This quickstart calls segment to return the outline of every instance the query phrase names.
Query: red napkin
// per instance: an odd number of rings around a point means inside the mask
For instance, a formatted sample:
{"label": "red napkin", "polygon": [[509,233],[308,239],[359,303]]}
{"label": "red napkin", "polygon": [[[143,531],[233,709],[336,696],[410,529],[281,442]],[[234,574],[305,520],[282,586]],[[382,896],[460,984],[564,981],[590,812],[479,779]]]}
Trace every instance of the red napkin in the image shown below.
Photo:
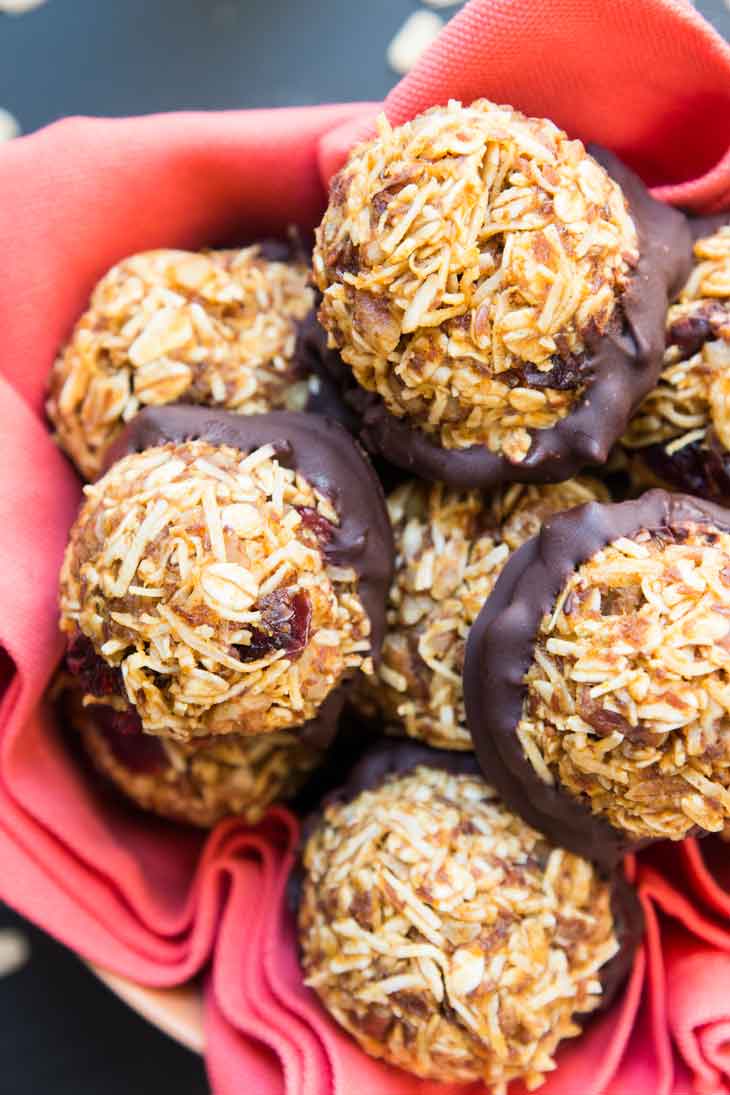
{"label": "red napkin", "polygon": [[[143,248],[228,243],[281,230],[292,220],[307,230],[320,218],[325,199],[324,181],[356,135],[367,131],[378,109],[373,103],[294,110],[175,115],[118,121],[69,120],[0,148],[0,254],[4,257],[0,357],[0,896],[88,959],[146,985],[171,986],[206,968],[207,1060],[216,1095],[361,1095],[445,1095],[447,1088],[413,1079],[366,1057],[332,1024],[300,981],[291,923],[281,897],[296,841],[296,822],[283,808],[254,830],[229,820],[207,838],[127,810],[97,794],[71,758],[42,696],[60,653],[55,596],[61,554],[80,495],[77,479],[50,439],[42,415],[44,383],[56,349],[69,332],[96,279],[120,256]],[[486,95],[553,118],[573,133],[611,146],[641,170],[660,196],[705,212],[730,203],[730,51],[687,3],[674,0],[472,0],[383,106],[395,123],[433,102]],[[559,1054],[559,1067],[542,1090],[551,1095],[632,1095],[730,1092],[730,856],[720,841],[651,850],[633,865],[647,916],[647,937],[621,1001]]]}

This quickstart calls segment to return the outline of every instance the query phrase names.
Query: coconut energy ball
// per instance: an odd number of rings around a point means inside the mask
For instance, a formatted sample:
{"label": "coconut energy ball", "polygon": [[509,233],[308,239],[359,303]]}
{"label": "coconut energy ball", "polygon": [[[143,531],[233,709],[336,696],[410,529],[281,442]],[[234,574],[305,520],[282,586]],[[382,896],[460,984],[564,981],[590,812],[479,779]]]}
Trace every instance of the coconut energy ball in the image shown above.
{"label": "coconut energy ball", "polygon": [[308,267],[301,261],[282,261],[286,247],[262,244],[243,249],[200,252],[157,250],[134,255],[114,266],[95,287],[88,306],[53,366],[46,409],[59,442],[87,480],[98,476],[107,448],[141,407],[178,402],[208,405],[249,414],[279,409],[303,410],[307,400],[307,380],[297,346],[299,328],[315,302],[308,281]]}
{"label": "coconut energy ball", "polygon": [[669,310],[667,318],[667,346],[660,382],[643,401],[622,441],[633,456],[631,466],[635,482],[640,485],[660,483],[730,505],[730,308],[730,225],[696,241],[694,249],[695,266],[676,303]]}
{"label": "coconut energy ball", "polygon": [[186,743],[148,735],[126,733],[114,708],[95,702],[83,706],[78,691],[68,706],[70,723],[80,733],[84,748],[97,770],[140,807],[167,818],[203,827],[211,827],[226,816],[239,816],[249,824],[259,823],[272,803],[289,798],[297,792],[320,761],[323,753],[304,742],[295,734],[284,732],[250,736],[234,734]]}
{"label": "coconut energy ball", "polygon": [[472,631],[465,661],[465,693],[468,722],[483,769],[522,817],[568,848],[607,862],[627,847],[657,839],[679,840],[693,833],[720,832],[730,816],[730,512],[691,497],[652,491],[635,501],[612,505],[590,504],[557,517],[512,558]]}
{"label": "coconut energy ball", "polygon": [[325,1007],[367,1053],[421,1077],[445,1083],[482,1081],[495,1092],[505,1092],[510,1081],[522,1079],[530,1091],[555,1067],[554,1053],[562,1041],[580,1034],[579,1018],[604,1006],[630,966],[641,923],[635,900],[622,883],[604,877],[587,861],[554,846],[512,813],[478,774],[444,768],[437,753],[409,748],[411,755],[401,771],[327,806],[304,849],[298,933],[305,978]]}
{"label": "coconut energy ball", "polygon": [[359,670],[370,673],[382,639],[385,594],[391,573],[392,547],[382,491],[371,468],[342,427],[314,416],[282,412],[259,416],[240,416],[194,408],[165,408],[138,416],[124,440],[126,451],[95,484],[85,487],[86,498],[72,531],[61,574],[61,626],[69,641],[68,665],[90,695],[116,697],[114,706],[132,706],[145,732],[182,741],[222,734],[260,735],[303,727],[331,734],[344,696],[339,687]]}
{"label": "coconut energy ball", "polygon": [[396,489],[389,498],[388,506],[395,537],[396,555],[395,575],[388,599],[388,625],[376,677],[364,678],[358,699],[363,710],[375,706],[390,724],[401,727],[408,735],[438,747],[472,750],[472,743],[465,721],[462,682],[463,659],[467,636],[510,553],[538,531],[543,520],[555,513],[592,500],[609,500],[608,492],[598,481],[578,478],[554,485],[513,485],[488,498],[477,490],[461,491],[441,485],[411,481]]}
{"label": "coconut energy ball", "polygon": [[[564,480],[588,462],[602,462],[633,409],[658,376],[668,287],[689,265],[690,235],[681,215],[653,201],[639,180],[611,156],[604,155],[609,171],[554,124],[481,99],[467,106],[454,102],[429,110],[395,129],[381,116],[376,137],[356,147],[331,185],[328,209],[318,230],[312,268],[322,299],[318,317],[344,360],[343,381],[362,416],[364,441],[375,451],[424,476],[461,486],[491,486],[501,481]],[[629,330],[641,333],[641,349]]]}

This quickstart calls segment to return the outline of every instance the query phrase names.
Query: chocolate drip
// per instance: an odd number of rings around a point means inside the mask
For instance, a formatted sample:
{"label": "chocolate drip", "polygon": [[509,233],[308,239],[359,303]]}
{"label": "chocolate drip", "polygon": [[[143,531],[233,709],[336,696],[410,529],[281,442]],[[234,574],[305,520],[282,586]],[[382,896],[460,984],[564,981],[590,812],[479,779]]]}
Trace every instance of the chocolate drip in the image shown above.
{"label": "chocolate drip", "polygon": [[721,213],[705,216],[687,216],[688,223],[693,243],[698,240],[712,235],[724,226],[730,226],[730,212],[726,211]]}

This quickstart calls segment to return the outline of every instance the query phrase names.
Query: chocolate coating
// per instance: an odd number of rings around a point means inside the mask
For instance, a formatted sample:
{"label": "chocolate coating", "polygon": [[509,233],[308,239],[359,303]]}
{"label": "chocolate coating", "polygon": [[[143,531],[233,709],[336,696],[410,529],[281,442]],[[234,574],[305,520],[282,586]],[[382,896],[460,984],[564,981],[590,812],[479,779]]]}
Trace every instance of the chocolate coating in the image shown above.
{"label": "chocolate coating", "polygon": [[[480,768],[473,754],[431,748],[420,744],[404,741],[394,740],[380,743],[368,749],[350,771],[345,782],[327,795],[322,804],[322,808],[332,803],[347,803],[364,791],[370,790],[379,785],[389,776],[399,776],[421,765],[440,769],[456,775],[480,776]],[[322,816],[320,810],[316,816]]]}
{"label": "chocolate coating", "polygon": [[588,331],[581,375],[587,387],[575,409],[551,428],[532,430],[533,446],[523,461],[515,463],[481,445],[460,449],[443,449],[422,431],[388,412],[380,396],[360,388],[337,354],[330,354],[324,363],[360,420],[360,437],[366,447],[416,475],[453,486],[490,488],[505,482],[560,482],[586,466],[604,464],[613,443],[623,432],[633,411],[658,379],[664,346],[664,320],[669,300],[677,294],[691,267],[691,238],[687,220],[680,212],[654,200],[640,179],[610,152],[596,148],[588,149],[624,191],[638,234],[641,258],[617,307],[613,323],[603,335]]}
{"label": "chocolate coating", "polygon": [[693,243],[700,239],[713,235],[717,231],[724,226],[730,224],[730,211],[700,217],[692,216],[688,216],[687,220]]}
{"label": "chocolate coating", "polygon": [[314,390],[310,389],[306,407],[306,412],[323,415],[336,421],[351,434],[356,435],[358,428],[358,420],[354,411],[342,397],[339,386],[335,381],[332,359],[334,354],[339,361],[339,355],[327,347],[327,334],[317,320],[317,308],[316,305],[299,325],[295,353],[297,363],[304,373],[317,377],[318,387]]}
{"label": "chocolate coating", "polygon": [[[104,470],[126,455],[171,442],[203,439],[217,445],[227,445],[246,453],[268,443],[274,444],[281,465],[298,470],[312,486],[331,500],[341,520],[322,552],[331,564],[353,568],[358,576],[358,593],[371,623],[371,643],[373,658],[378,659],[385,631],[385,599],[392,578],[394,547],[382,486],[366,457],[344,428],[330,419],[307,413],[279,411],[249,416],[197,406],[171,405],[145,408],[130,423],[108,453]],[[300,732],[305,741],[319,748],[331,742],[349,685],[349,681],[331,691],[315,718],[306,723]]]}
{"label": "chocolate coating", "polygon": [[[309,836],[321,821],[325,807],[332,803],[347,803],[363,792],[377,787],[389,776],[402,776],[419,766],[433,767],[459,775],[478,776],[480,772],[479,764],[471,754],[434,749],[413,742],[382,742],[368,749],[350,771],[344,783],[325,797],[319,809],[308,817],[303,824],[300,846],[304,846]],[[609,873],[612,887],[611,906],[620,947],[616,955],[601,969],[599,974],[603,988],[603,998],[600,1011],[608,1007],[625,981],[632,967],[635,952],[642,939],[644,927],[643,914],[634,889],[626,880],[621,868]],[[297,911],[302,881],[302,865],[298,863],[293,872],[287,888],[287,899],[291,909]]]}
{"label": "chocolate coating", "polygon": [[694,523],[708,523],[723,531],[730,531],[730,512],[708,501],[655,489],[634,500],[612,504],[590,503],[559,514],[544,524],[540,533],[512,555],[473,626],[468,639],[464,669],[465,704],[468,724],[482,771],[514,811],[556,843],[611,869],[628,849],[642,846],[590,811],[589,807],[556,785],[544,784],[523,752],[516,732],[527,692],[524,677],[530,667],[539,626],[574,570],[606,545],[620,537],[633,537],[640,529],[659,530]]}

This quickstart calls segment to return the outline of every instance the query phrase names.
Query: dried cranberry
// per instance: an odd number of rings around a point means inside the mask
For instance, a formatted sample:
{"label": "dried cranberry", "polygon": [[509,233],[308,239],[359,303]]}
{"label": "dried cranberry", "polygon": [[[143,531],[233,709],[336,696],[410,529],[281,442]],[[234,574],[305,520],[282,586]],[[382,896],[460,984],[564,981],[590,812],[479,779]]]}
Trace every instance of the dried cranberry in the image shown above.
{"label": "dried cranberry", "polygon": [[130,706],[127,710],[123,711],[114,710],[114,715],[112,723],[116,732],[121,735],[126,737],[133,736],[143,736],[143,729],[141,719],[137,711]]}
{"label": "dried cranberry", "polygon": [[580,707],[580,713],[583,719],[601,736],[607,736],[617,731],[629,737],[633,729],[626,718],[619,713],[603,707],[599,704],[591,705],[585,704]]}
{"label": "dried cranberry", "polygon": [[334,534],[335,527],[329,520],[325,518],[316,510],[310,507],[301,506],[296,508],[302,520],[302,524],[316,536],[322,546],[326,545],[330,543]]}
{"label": "dried cranberry", "polygon": [[712,336],[713,328],[709,318],[700,314],[682,316],[669,329],[667,339],[668,345],[674,345],[678,346],[684,357],[690,357],[699,351],[707,340]]}
{"label": "dried cranberry", "polygon": [[101,705],[93,707],[93,718],[98,729],[103,736],[116,760],[130,771],[150,774],[163,770],[168,764],[164,748],[158,739],[143,733],[139,716],[132,708],[127,712],[119,712],[113,708]]}
{"label": "dried cranberry", "polygon": [[571,354],[564,357],[555,356],[551,360],[551,368],[545,372],[528,363],[522,370],[525,384],[532,388],[548,388],[558,390],[573,390],[583,385],[587,379],[587,369],[585,360],[582,356]]}
{"label": "dried cranberry", "polygon": [[68,646],[66,657],[66,665],[70,673],[76,677],[85,691],[95,696],[104,696],[124,693],[122,673],[119,668],[111,666],[97,653],[91,641],[78,631]]}
{"label": "dried cranberry", "polygon": [[649,744],[652,740],[651,731],[647,729],[644,723],[640,721],[635,727],[621,714],[604,707],[584,694],[579,701],[578,709],[581,716],[601,737],[609,736],[616,731],[620,733],[630,742],[636,744]]}
{"label": "dried cranberry", "polygon": [[567,352],[563,355],[554,355],[551,359],[551,367],[543,372],[531,363],[507,370],[499,374],[499,381],[511,387],[528,387],[537,389],[548,388],[556,390],[574,390],[585,384],[590,378],[590,366],[584,357]]}
{"label": "dried cranberry", "polygon": [[709,430],[704,444],[696,442],[684,446],[673,454],[668,454],[664,446],[660,444],[650,446],[640,451],[640,458],[648,469],[662,482],[673,488],[725,505],[730,505],[730,453],[725,452]]}
{"label": "dried cranberry", "polygon": [[284,589],[272,593],[262,598],[257,606],[262,615],[261,625],[252,629],[250,645],[239,645],[234,648],[237,655],[243,661],[257,660],[277,650],[285,650],[291,659],[301,654],[308,642],[311,622],[311,604],[308,595],[302,591],[294,592]]}

